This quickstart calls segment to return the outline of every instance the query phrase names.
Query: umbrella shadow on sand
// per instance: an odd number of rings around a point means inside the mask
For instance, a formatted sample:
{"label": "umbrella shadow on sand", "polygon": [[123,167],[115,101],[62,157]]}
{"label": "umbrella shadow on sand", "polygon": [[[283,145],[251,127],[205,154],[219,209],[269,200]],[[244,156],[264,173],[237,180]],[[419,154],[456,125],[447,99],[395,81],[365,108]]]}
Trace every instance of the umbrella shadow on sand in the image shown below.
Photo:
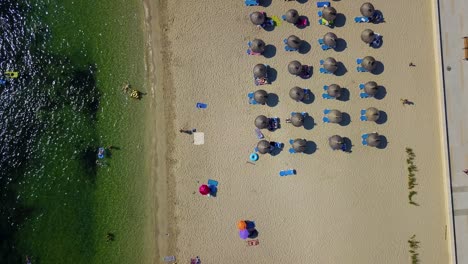
{"label": "umbrella shadow on sand", "polygon": [[278,105],[279,101],[279,98],[277,94],[275,93],[269,93],[268,96],[267,100],[266,105],[270,107],[274,107]]}
{"label": "umbrella shadow on sand", "polygon": [[387,92],[385,86],[379,85],[378,87],[378,91],[376,95],[374,97],[375,99],[380,100],[384,98],[386,96]]}
{"label": "umbrella shadow on sand", "polygon": [[310,43],[304,40],[303,39],[300,47],[298,51],[300,54],[304,54],[308,53],[311,49],[311,47]]}
{"label": "umbrella shadow on sand", "polygon": [[315,142],[311,141],[307,141],[306,146],[306,150],[305,148],[304,154],[308,154],[309,155],[315,153],[317,149],[317,146]]}
{"label": "umbrella shadow on sand", "polygon": [[276,48],[274,45],[270,45],[270,44],[265,46],[265,49],[262,55],[266,58],[271,58],[275,56],[276,54],[277,49]]}

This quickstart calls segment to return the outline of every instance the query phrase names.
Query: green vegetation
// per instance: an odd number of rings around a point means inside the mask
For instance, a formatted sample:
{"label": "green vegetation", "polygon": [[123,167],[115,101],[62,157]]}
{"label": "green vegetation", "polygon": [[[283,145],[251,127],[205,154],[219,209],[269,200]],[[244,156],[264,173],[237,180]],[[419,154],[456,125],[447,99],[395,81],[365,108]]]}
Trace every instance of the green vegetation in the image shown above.
{"label": "green vegetation", "polygon": [[409,252],[411,256],[411,262],[412,264],[416,264],[420,263],[419,257],[419,253],[417,253],[417,249],[421,248],[420,247],[420,242],[416,240],[416,235],[412,235],[408,241],[409,247],[410,247]]}
{"label": "green vegetation", "polygon": [[414,163],[415,155],[412,149],[407,147],[406,149],[407,157],[406,161],[408,166],[407,171],[408,169],[408,182],[409,196],[408,194],[409,203],[416,206],[420,205],[414,201],[413,198],[417,193],[414,189],[417,184],[415,174],[418,170],[415,164]]}

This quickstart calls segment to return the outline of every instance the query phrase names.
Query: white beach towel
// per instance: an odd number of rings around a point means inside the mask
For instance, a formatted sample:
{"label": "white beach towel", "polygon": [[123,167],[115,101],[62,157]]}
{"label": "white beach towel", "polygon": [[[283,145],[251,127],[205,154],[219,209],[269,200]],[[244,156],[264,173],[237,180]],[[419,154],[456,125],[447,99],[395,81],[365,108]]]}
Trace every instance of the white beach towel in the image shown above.
{"label": "white beach towel", "polygon": [[195,132],[193,133],[194,139],[194,144],[197,145],[203,145],[204,143],[204,133],[202,132]]}

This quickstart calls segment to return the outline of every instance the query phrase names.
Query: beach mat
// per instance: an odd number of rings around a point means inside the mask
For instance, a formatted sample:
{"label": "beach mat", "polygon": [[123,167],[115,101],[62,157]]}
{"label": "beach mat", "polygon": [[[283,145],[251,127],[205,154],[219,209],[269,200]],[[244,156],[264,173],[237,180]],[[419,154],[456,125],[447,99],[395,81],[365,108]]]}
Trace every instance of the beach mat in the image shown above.
{"label": "beach mat", "polygon": [[165,256],[164,258],[164,262],[174,262],[176,261],[176,257],[174,256]]}
{"label": "beach mat", "polygon": [[194,139],[194,145],[203,145],[204,143],[204,133],[202,132],[195,132],[193,133]]}

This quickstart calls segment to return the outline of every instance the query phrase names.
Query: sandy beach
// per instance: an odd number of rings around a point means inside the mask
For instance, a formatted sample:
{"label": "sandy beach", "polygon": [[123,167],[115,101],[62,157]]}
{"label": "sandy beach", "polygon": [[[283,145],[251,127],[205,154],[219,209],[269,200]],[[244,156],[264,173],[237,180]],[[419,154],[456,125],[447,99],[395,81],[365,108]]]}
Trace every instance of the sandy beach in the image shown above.
{"label": "sandy beach", "polygon": [[[445,177],[446,168],[441,131],[443,117],[439,108],[440,92],[436,72],[432,2],[382,1],[372,1],[377,10],[381,10],[387,22],[378,24],[355,24],[354,17],[360,15],[359,8],[363,2],[341,1],[331,2],[340,15],[338,25],[332,29],[317,24],[317,8],[314,1],[298,2],[270,1],[267,7],[245,7],[242,1],[147,1],[147,27],[152,29],[149,33],[153,70],[154,128],[153,143],[155,147],[152,188],[156,189],[155,222],[158,247],[153,258],[154,263],[161,263],[164,256],[175,255],[181,264],[198,255],[204,263],[408,263],[410,259],[408,239],[415,234],[421,246],[418,250],[421,263],[450,263],[449,236],[445,236],[448,223]],[[282,127],[274,132],[264,131],[265,139],[285,143],[285,149],[277,156],[261,155],[255,165],[246,162],[258,141],[254,132],[254,120],[257,115],[280,116]],[[312,21],[308,27],[299,29],[285,22],[271,31],[259,30],[250,22],[248,14],[255,11],[265,11],[268,16],[281,16],[293,7]],[[418,206],[409,205],[406,146],[412,148],[415,154]],[[236,224],[241,219],[256,221],[259,245],[250,247],[239,237]],[[259,88],[278,95],[279,100],[275,106],[249,105],[246,94]],[[252,69],[256,63],[269,64],[272,85],[257,87],[253,84]],[[356,58],[372,55],[383,64],[378,74],[356,72]],[[330,31],[346,42],[346,49],[322,51],[316,40]],[[322,99],[322,86],[337,83],[349,91],[349,100],[343,101]],[[360,99],[358,84],[374,80],[385,90],[383,98]],[[351,120],[348,125],[324,124],[322,120],[324,108],[341,110],[349,115]],[[293,34],[310,44],[310,50],[304,54],[284,51],[283,39]],[[310,154],[288,154],[289,139],[304,138],[314,143],[316,149]],[[311,79],[302,79],[288,74],[287,65],[293,59],[314,67]],[[332,56],[346,68],[339,76],[319,73],[319,60]],[[283,122],[293,112],[309,112],[314,124],[310,129],[298,128]],[[268,57],[246,55],[247,41],[259,38],[271,46]],[[359,121],[360,109],[375,107],[384,112],[387,119],[381,124]],[[386,137],[387,145],[381,149],[362,146],[361,134],[375,131]],[[289,90],[294,86],[310,88],[315,98],[311,104],[294,102],[289,96]],[[327,138],[336,134],[349,138],[353,145],[350,153],[330,150]],[[371,48],[360,40],[360,33],[368,27],[383,36],[383,45],[378,49]],[[220,181],[217,198],[204,197],[198,193],[198,187],[209,179]],[[205,145],[197,146],[192,143],[194,137],[179,133],[178,129],[192,129],[205,133]],[[297,175],[279,178],[278,171],[290,168],[297,169]],[[195,107],[196,102],[208,103],[208,108],[201,110]],[[400,98],[408,98],[414,105],[402,106]],[[417,66],[408,67],[410,61]]]}

